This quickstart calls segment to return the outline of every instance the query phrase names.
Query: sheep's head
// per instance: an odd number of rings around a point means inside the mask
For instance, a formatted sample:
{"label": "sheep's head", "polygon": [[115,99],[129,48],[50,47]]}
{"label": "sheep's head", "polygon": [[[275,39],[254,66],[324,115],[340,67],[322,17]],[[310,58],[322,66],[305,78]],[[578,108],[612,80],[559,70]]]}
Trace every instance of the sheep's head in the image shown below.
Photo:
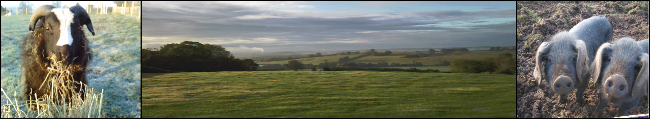
{"label": "sheep's head", "polygon": [[74,6],[69,9],[61,8],[56,8],[50,5],[45,5],[38,8],[34,13],[30,20],[29,29],[32,34],[36,37],[44,40],[42,46],[45,46],[45,50],[53,53],[50,55],[57,55],[59,61],[68,61],[69,64],[76,56],[83,54],[74,54],[79,50],[86,50],[84,49],[80,49],[84,44],[80,42],[85,42],[85,37],[80,25],[87,25],[90,32],[94,34],[92,27],[92,24],[88,15],[80,6]]}

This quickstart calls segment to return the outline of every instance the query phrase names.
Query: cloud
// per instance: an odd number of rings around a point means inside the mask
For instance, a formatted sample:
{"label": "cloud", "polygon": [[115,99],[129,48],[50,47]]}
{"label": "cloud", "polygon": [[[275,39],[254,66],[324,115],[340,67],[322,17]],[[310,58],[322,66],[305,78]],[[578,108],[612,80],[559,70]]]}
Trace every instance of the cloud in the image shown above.
{"label": "cloud", "polygon": [[276,8],[315,8],[313,7],[315,6],[302,4],[306,2],[293,1],[219,1],[219,3],[225,3],[233,5],[243,6],[250,7],[257,7]]}
{"label": "cloud", "polygon": [[[393,47],[397,48],[412,47],[432,47],[465,46],[506,43],[515,38],[515,7],[506,10],[500,9],[489,9],[492,11],[485,11],[482,6],[478,11],[468,11],[452,9],[439,10],[425,10],[430,8],[419,4],[434,6],[436,2],[396,2],[399,6],[390,4],[394,2],[385,2],[367,3],[366,6],[373,6],[367,9],[362,5],[347,4],[356,2],[338,2],[334,4],[346,4],[348,11],[319,12],[307,10],[323,7],[318,4],[307,2],[274,2],[270,1],[256,2],[200,2],[196,1],[170,2],[153,2],[143,1],[143,45],[150,47],[156,47],[151,44],[175,43],[187,40],[220,45],[227,45],[238,50],[243,46],[249,49],[260,48],[266,51],[315,50],[322,50],[336,48],[366,48]],[[410,5],[419,5],[424,10],[408,12],[377,12],[369,11],[374,9],[414,7]],[[453,7],[460,2],[442,2]],[[471,4],[467,6],[475,7],[479,5]]]}
{"label": "cloud", "polygon": [[263,48],[253,47],[248,47],[241,45],[238,47],[223,47],[227,50],[233,52],[264,52],[264,49]]}

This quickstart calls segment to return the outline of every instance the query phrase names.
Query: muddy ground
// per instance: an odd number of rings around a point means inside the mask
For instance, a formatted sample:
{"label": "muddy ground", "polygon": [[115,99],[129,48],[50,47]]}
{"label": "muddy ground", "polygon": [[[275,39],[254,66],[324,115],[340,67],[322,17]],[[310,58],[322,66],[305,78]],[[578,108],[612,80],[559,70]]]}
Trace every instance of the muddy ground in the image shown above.
{"label": "muddy ground", "polygon": [[[599,100],[597,92],[594,86],[590,86],[586,91],[584,95],[586,103],[582,104],[576,103],[575,93],[568,95],[569,99],[567,104],[559,104],[559,96],[548,90],[542,90],[546,85],[537,86],[537,82],[533,79],[534,59],[534,53],[542,42],[546,41],[556,33],[562,31],[567,31],[582,20],[599,15],[605,15],[612,24],[613,28],[613,40],[625,37],[641,40],[648,38],[648,1],[634,2],[568,2],[534,2],[527,1],[523,2],[517,2],[517,66],[518,70],[517,75],[517,117],[522,118],[581,118],[590,117],[594,111]],[[648,114],[648,97],[644,96],[636,107],[629,111],[628,114]],[[617,111],[614,105],[609,104],[602,113],[603,117],[611,117],[616,116]]]}

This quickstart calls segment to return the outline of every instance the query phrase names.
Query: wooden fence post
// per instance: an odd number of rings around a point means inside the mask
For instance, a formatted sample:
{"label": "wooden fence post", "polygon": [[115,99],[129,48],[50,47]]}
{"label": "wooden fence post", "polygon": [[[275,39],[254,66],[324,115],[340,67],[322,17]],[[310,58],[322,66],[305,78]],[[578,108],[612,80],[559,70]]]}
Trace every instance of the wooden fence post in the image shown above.
{"label": "wooden fence post", "polygon": [[130,15],[133,15],[133,10],[134,2],[136,1],[132,1],[132,6],[130,8]]}
{"label": "wooden fence post", "polygon": [[124,11],[125,13],[124,9],[126,1],[124,1],[124,3],[122,5],[122,10],[121,14],[124,15]]}

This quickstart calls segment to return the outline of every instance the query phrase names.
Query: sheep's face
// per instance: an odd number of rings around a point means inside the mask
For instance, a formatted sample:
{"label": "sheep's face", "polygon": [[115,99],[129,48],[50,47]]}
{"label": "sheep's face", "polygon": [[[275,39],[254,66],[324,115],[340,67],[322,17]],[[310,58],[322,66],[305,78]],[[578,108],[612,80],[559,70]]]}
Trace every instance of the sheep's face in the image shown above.
{"label": "sheep's face", "polygon": [[56,55],[58,61],[71,62],[75,55],[73,47],[75,39],[72,34],[80,31],[80,27],[78,22],[74,22],[74,13],[67,9],[53,9],[52,12],[47,15],[47,17],[44,17],[42,23],[43,36],[45,40],[54,40],[52,41],[47,41],[46,47],[46,51],[50,51],[52,52],[47,54],[51,55]]}

